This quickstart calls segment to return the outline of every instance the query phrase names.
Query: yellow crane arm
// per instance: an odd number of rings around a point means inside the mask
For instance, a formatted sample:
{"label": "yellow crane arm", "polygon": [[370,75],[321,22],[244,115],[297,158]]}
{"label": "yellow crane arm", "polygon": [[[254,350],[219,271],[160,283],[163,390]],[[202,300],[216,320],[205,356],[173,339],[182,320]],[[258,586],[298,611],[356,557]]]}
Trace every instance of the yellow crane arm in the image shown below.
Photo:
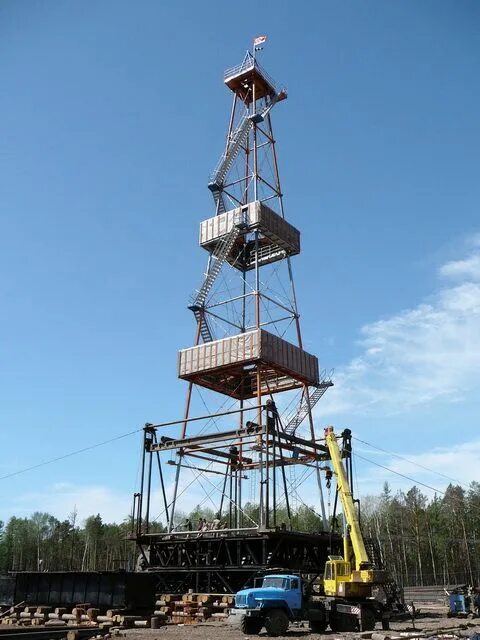
{"label": "yellow crane arm", "polygon": [[[329,451],[334,473],[336,477],[337,489],[340,496],[345,518],[348,526],[355,559],[355,569],[360,570],[362,565],[369,562],[369,558],[365,546],[350,487],[343,463],[341,454],[334,431],[333,427],[326,427],[325,434],[326,445]],[[347,556],[343,559],[348,560]]]}

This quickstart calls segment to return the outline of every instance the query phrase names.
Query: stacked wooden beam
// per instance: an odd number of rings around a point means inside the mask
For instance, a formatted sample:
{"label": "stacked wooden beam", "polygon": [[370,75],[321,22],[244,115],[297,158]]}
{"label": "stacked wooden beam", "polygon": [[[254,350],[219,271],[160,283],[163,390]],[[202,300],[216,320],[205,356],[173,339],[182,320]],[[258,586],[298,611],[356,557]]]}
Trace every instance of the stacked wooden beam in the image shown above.
{"label": "stacked wooden beam", "polygon": [[[38,605],[30,605],[22,607],[15,606],[6,611],[0,619],[0,624],[23,626],[39,626],[60,627],[64,626],[101,627],[100,621],[99,610],[88,605],[78,605],[69,611],[63,607],[59,607],[53,608],[48,606]],[[113,624],[113,619],[109,617],[105,617],[111,627]]]}
{"label": "stacked wooden beam", "polygon": [[69,627],[93,627],[107,630],[113,627],[129,628],[138,627],[156,628],[166,624],[194,624],[208,620],[215,621],[221,621],[227,617],[234,600],[232,595],[210,593],[204,594],[189,592],[185,594],[158,594],[153,615],[137,615],[133,612],[117,609],[100,610],[92,607],[87,603],[79,604],[72,608],[29,605],[18,605],[5,610],[0,616],[0,624],[23,626]]}
{"label": "stacked wooden beam", "polygon": [[156,602],[156,608],[153,614],[168,623],[177,624],[194,624],[208,620],[224,620],[228,615],[229,609],[233,603],[233,596],[221,594],[201,594],[190,592],[184,595],[174,594],[158,594]]}

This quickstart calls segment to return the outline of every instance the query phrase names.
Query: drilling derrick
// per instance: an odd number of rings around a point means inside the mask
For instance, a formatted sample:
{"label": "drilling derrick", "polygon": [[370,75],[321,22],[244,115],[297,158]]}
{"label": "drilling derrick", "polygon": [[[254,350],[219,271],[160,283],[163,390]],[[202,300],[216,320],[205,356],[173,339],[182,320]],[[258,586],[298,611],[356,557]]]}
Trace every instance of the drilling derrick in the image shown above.
{"label": "drilling derrick", "polygon": [[[258,573],[274,566],[313,574],[322,572],[327,555],[338,550],[339,539],[329,531],[324,509],[320,469],[321,462],[328,459],[328,449],[317,441],[312,414],[313,407],[333,382],[319,371],[318,359],[303,348],[291,261],[300,251],[300,231],[285,218],[271,110],[287,98],[287,91],[274,82],[249,51],[242,63],[224,72],[224,83],[233,96],[225,148],[207,184],[213,198],[213,215],[200,222],[199,245],[207,254],[206,271],[188,305],[196,322],[194,344],[178,351],[178,378],[187,382],[184,416],[177,422],[145,425],[141,487],[134,500],[132,536],[140,549],[139,567],[158,572],[164,590],[182,590],[234,592]],[[316,533],[301,532],[296,524],[292,501],[302,482],[293,475],[296,468],[314,474],[309,488],[319,492],[314,502],[322,523]],[[204,530],[180,517],[186,490],[201,486],[216,517]],[[167,524],[165,532],[153,531],[152,473],[154,464],[160,480],[162,501],[162,521]],[[203,402],[220,399],[219,409],[202,416],[192,415],[196,393]]]}

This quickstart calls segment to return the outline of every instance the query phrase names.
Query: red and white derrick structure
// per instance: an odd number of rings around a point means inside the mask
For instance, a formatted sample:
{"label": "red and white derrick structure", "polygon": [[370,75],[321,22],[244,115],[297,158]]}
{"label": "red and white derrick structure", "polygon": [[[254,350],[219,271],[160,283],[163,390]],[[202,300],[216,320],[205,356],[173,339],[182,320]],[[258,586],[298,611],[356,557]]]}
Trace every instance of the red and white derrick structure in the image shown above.
{"label": "red and white derrick structure", "polygon": [[[312,408],[332,383],[319,373],[318,359],[304,350],[292,270],[292,257],[300,253],[300,232],[286,220],[272,122],[272,109],[287,98],[286,90],[277,86],[249,51],[241,64],[225,71],[224,82],[233,95],[225,149],[208,183],[214,201],[214,215],[200,223],[200,246],[208,253],[207,266],[201,284],[188,304],[196,323],[194,345],[178,352],[178,376],[188,383],[183,417],[175,423],[146,425],[145,431],[141,489],[134,502],[135,538],[142,554],[144,568],[172,576],[164,587],[235,590],[247,575],[282,562],[305,572],[323,561],[332,545],[323,501],[320,465],[329,453],[316,436]],[[186,488],[181,484],[185,473],[204,489],[211,507],[225,528],[201,533],[184,528],[178,518]],[[308,534],[297,530],[290,500],[300,487],[292,475],[296,467],[302,470],[310,468],[319,495],[309,501],[321,515],[323,532]],[[166,533],[152,532],[152,475],[154,464],[159,473]],[[193,404],[196,390],[203,401],[220,398],[223,403],[218,411],[202,416],[193,416]],[[255,516],[244,510],[246,502],[259,504]],[[168,491],[165,469],[175,469]],[[289,401],[293,410],[284,412]]]}

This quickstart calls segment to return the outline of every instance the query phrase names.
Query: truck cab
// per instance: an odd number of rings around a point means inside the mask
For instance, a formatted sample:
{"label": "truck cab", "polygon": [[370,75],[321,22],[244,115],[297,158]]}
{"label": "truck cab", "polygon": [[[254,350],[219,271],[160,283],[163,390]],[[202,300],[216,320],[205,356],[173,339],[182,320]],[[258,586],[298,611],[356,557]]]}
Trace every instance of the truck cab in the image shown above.
{"label": "truck cab", "polygon": [[241,590],[235,595],[235,608],[230,611],[229,623],[240,626],[245,634],[251,635],[258,634],[264,626],[269,636],[277,636],[284,635],[288,629],[289,623],[295,620],[309,620],[311,629],[320,632],[325,630],[327,623],[324,605],[312,603],[307,592],[307,586],[300,576],[289,574],[271,574],[264,577],[260,586]]}
{"label": "truck cab", "polygon": [[337,596],[347,598],[369,598],[372,594],[372,586],[378,582],[385,582],[384,572],[368,568],[357,570],[353,568],[351,562],[347,561],[341,556],[329,556],[325,566],[323,585],[325,595],[330,596]]}
{"label": "truck cab", "polygon": [[302,607],[302,582],[300,577],[292,575],[268,575],[263,578],[261,586],[242,590],[237,593],[235,597],[235,604],[236,608],[243,609],[260,607],[264,607],[280,600],[282,604],[293,612],[300,610]]}

